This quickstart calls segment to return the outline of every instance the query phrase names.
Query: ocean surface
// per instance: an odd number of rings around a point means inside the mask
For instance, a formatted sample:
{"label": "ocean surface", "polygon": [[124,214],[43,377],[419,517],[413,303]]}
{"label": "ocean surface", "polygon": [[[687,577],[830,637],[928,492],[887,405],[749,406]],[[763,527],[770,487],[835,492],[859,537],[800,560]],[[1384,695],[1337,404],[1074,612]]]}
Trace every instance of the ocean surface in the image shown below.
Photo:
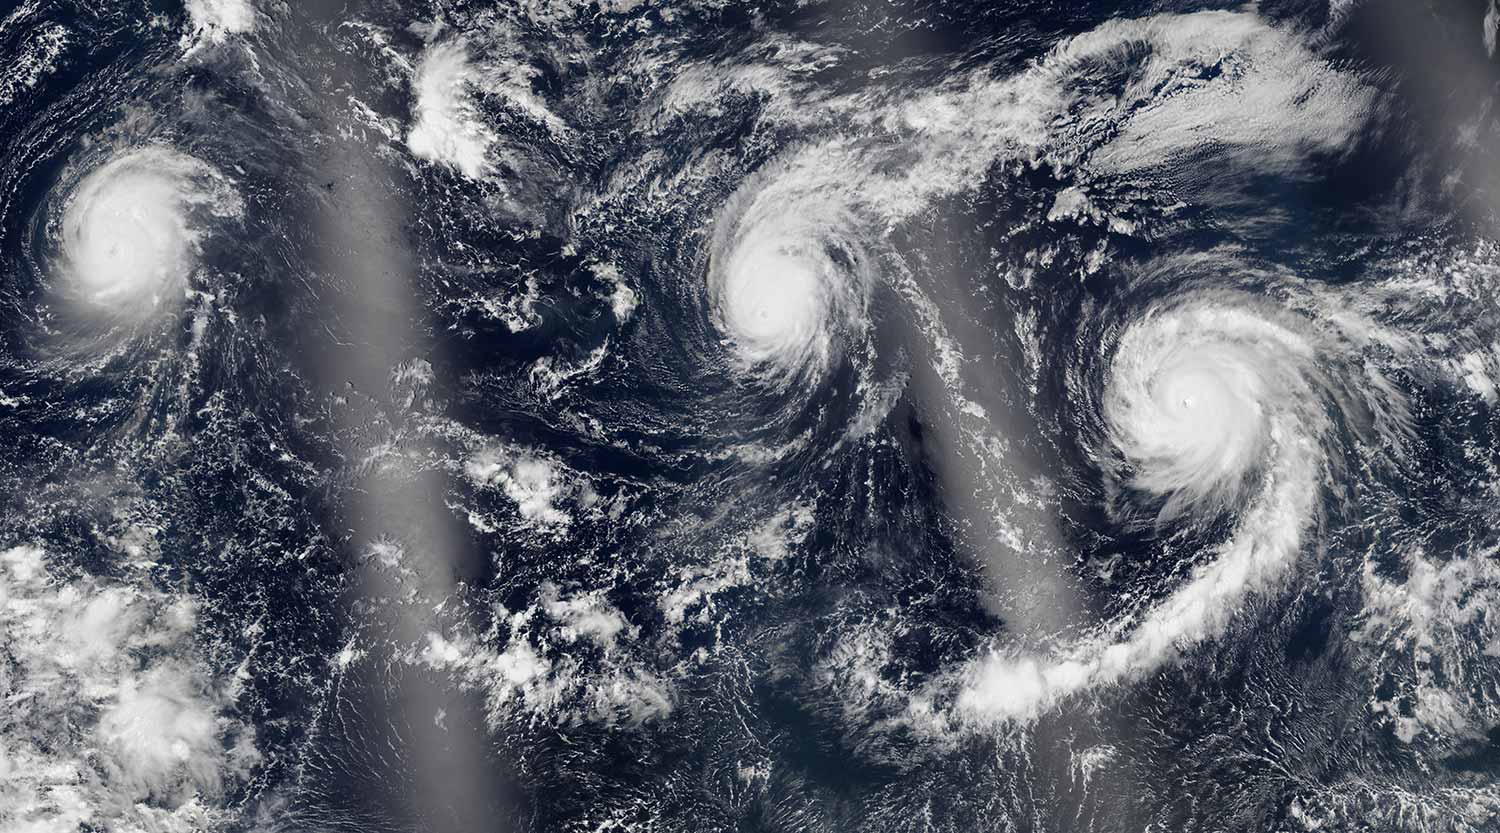
{"label": "ocean surface", "polygon": [[499,831],[579,833],[1109,831],[1492,831],[1500,829],[1500,300],[1500,7],[1486,2],[729,2],[374,0],[24,0],[0,13],[0,824],[5,833]]}

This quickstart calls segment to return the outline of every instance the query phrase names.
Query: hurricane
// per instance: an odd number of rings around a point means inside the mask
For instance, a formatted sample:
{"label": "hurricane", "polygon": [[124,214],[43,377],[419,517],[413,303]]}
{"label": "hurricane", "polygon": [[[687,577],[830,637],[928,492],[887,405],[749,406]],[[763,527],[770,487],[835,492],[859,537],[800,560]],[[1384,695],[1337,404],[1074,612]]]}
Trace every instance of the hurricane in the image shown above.
{"label": "hurricane", "polygon": [[[1066,696],[1138,679],[1179,658],[1197,642],[1222,637],[1257,593],[1282,592],[1294,576],[1305,535],[1323,526],[1327,509],[1318,499],[1360,451],[1340,445],[1345,437],[1357,437],[1399,453],[1410,413],[1404,397],[1382,377],[1362,378],[1368,369],[1337,376],[1349,354],[1359,355],[1365,346],[1335,326],[1272,307],[1243,292],[1213,292],[1144,310],[1106,345],[1105,382],[1091,386],[1086,369],[1073,378],[1077,396],[1099,409],[1095,454],[1113,523],[1157,532],[1177,525],[1202,535],[1210,545],[1157,600],[1131,605],[1079,644],[1048,658],[992,656],[973,667],[957,702],[963,713],[985,720],[1028,720]],[[1206,528],[1225,516],[1233,518],[1227,538],[1216,543]]]}
{"label": "hurricane", "polygon": [[89,173],[69,196],[60,220],[60,246],[67,271],[78,296],[103,308],[123,311],[140,305],[154,307],[188,290],[202,232],[194,228],[191,215],[195,209],[204,209],[210,220],[234,217],[241,210],[236,196],[220,174],[200,161],[164,149],[148,148],[125,153]]}
{"label": "hurricane", "polygon": [[[1224,307],[1170,311],[1142,316],[1122,337],[1113,361],[1104,406],[1113,442],[1134,472],[1128,486],[1166,499],[1163,514],[1176,514],[1188,507],[1208,503],[1223,507],[1240,505],[1240,487],[1263,461],[1293,455],[1307,459],[1320,449],[1319,391],[1306,377],[1318,371],[1313,345],[1272,321],[1261,320],[1251,311],[1236,309],[1232,302]],[[1275,470],[1282,482],[1308,487],[1306,475],[1293,476],[1285,464]]]}
{"label": "hurricane", "polygon": [[68,0],[0,11],[0,761],[0,830],[175,833],[669,831],[1486,833],[1500,825],[1500,254],[1497,14],[1487,3],[904,3],[628,1],[503,4],[221,1],[87,3]]}
{"label": "hurricane", "polygon": [[841,330],[858,339],[869,281],[834,227],[828,227],[821,206],[780,203],[773,192],[754,195],[739,217],[723,217],[715,227],[721,229],[711,249],[717,257],[709,266],[709,302],[715,322],[742,370],[781,384],[805,374],[820,375],[841,353],[839,346]]}

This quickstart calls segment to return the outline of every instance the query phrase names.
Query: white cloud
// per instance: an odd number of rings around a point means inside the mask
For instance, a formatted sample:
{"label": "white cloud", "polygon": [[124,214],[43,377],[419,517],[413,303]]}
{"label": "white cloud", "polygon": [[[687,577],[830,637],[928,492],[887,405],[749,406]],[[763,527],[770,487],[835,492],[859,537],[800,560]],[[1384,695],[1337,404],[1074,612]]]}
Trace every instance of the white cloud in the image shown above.
{"label": "white cloud", "polygon": [[[696,565],[679,568],[677,572],[677,585],[663,593],[656,603],[668,624],[679,625],[689,621],[708,622],[716,610],[714,601],[716,595],[729,589],[747,584],[751,581],[748,558],[742,553],[738,557],[722,559],[708,565]],[[696,607],[697,615],[691,615]]]}
{"label": "white cloud", "polygon": [[158,664],[141,674],[123,678],[108,707],[101,714],[95,734],[112,753],[110,758],[115,782],[129,785],[132,792],[177,807],[191,799],[200,789],[211,794],[219,793],[221,756],[217,703],[200,693],[194,669],[180,665]]}
{"label": "white cloud", "polygon": [[822,217],[849,210],[877,222],[895,224],[919,215],[936,199],[973,189],[997,160],[1011,159],[1081,174],[1125,175],[1173,163],[1191,154],[1200,162],[1252,156],[1257,170],[1290,171],[1314,152],[1338,152],[1349,145],[1369,121],[1375,91],[1356,74],[1338,71],[1312,53],[1296,33],[1276,27],[1252,13],[1207,12],[1113,21],[1060,44],[1025,72],[997,79],[987,67],[955,83],[914,97],[900,98],[881,92],[820,99],[799,80],[802,67],[755,66],[754,71],[707,83],[702,76],[716,76],[718,67],[683,73],[665,95],[659,110],[663,117],[691,107],[716,107],[727,85],[768,95],[767,117],[833,132],[849,118],[864,132],[882,137],[876,144],[839,132],[835,139],[803,145],[781,161],[774,177],[753,183],[760,197],[793,217],[813,210]]}
{"label": "white cloud", "polygon": [[[23,91],[33,89],[46,77],[56,70],[59,58],[70,45],[70,32],[64,26],[53,24],[44,26],[28,20],[34,30],[20,52],[11,59],[11,66],[5,75],[0,78],[0,107],[9,106]],[[23,14],[27,9],[21,8],[4,23],[29,16]],[[0,24],[0,32],[4,32],[5,24]]]}
{"label": "white cloud", "polygon": [[1086,106],[1078,127],[1086,127],[1089,119],[1115,121],[1119,131],[1089,159],[1089,165],[1112,171],[1127,172],[1164,164],[1185,153],[1241,152],[1254,155],[1257,170],[1276,170],[1314,151],[1341,151],[1355,139],[1372,105],[1373,90],[1354,74],[1337,71],[1311,53],[1294,32],[1274,27],[1252,14],[1212,12],[1110,23],[1059,48],[1048,62],[1061,79],[1134,41],[1148,48],[1122,96],[1083,96]]}
{"label": "white cloud", "polygon": [[220,813],[212,808],[228,779],[242,779],[257,759],[253,731],[228,715],[233,688],[210,678],[195,650],[192,634],[196,621],[193,603],[158,592],[84,577],[67,580],[52,575],[39,548],[19,547],[0,552],[0,692],[7,705],[6,720],[0,724],[0,828],[11,830],[65,830],[86,826],[103,831],[200,830]]}
{"label": "white cloud", "polygon": [[[798,145],[750,180],[727,204],[715,229],[746,223],[757,228],[716,243],[707,294],[715,301],[735,284],[723,277],[742,246],[763,231],[773,253],[799,246],[811,251],[837,240],[853,253],[878,244],[879,232],[921,216],[935,201],[973,190],[1001,160],[1051,168],[1086,185],[1093,178],[1137,175],[1192,159],[1196,171],[1228,170],[1222,162],[1253,157],[1257,169],[1293,174],[1315,154],[1345,151],[1369,120],[1375,92],[1355,74],[1338,71],[1316,56],[1296,32],[1275,27],[1253,13],[1212,12],[1112,22],[1063,42],[1019,74],[997,78],[989,67],[914,96],[876,90],[842,98],[808,96],[795,68],[766,66],[731,81],[769,95],[764,118],[795,123],[830,139]],[[1077,657],[1067,650],[1036,667],[994,665],[983,679],[1009,676],[1016,691],[1033,691],[1035,702],[1050,701],[1079,680],[1122,680],[1177,652],[1176,640],[1197,641],[1227,623],[1221,606],[1238,598],[1207,597],[1212,580],[1253,593],[1286,572],[1308,514],[1305,500],[1279,509],[1299,512],[1289,538],[1272,530],[1259,545],[1260,526],[1250,527],[1175,603],[1129,637],[1107,636]],[[1006,440],[964,390],[963,355],[944,324],[944,312],[914,281],[897,274],[890,278],[921,322],[936,371],[949,387],[962,434],[974,455],[1007,469]],[[820,354],[829,324],[816,307],[820,294],[794,309],[769,306],[748,295],[744,308],[726,307],[757,358],[761,345],[796,359]],[[981,488],[996,530],[1033,527],[1031,510],[1012,497],[1027,487],[999,475]],[[717,106],[724,87],[690,75],[664,94],[662,110]],[[1286,493],[1310,494],[1316,475],[1287,447],[1279,460]],[[712,156],[703,167],[685,170],[672,185],[688,189],[712,172]],[[761,323],[762,307],[796,314],[786,330]],[[1019,622],[1018,630],[1051,632],[1074,623],[1042,619]],[[857,278],[841,271],[817,291],[844,292]],[[1061,215],[1086,210],[1081,191],[1057,207]],[[1045,595],[1071,600],[1066,580],[1046,586]],[[1249,439],[1263,436],[1245,419]],[[622,177],[620,188],[638,185]]]}
{"label": "white cloud", "polygon": [[627,623],[623,615],[605,600],[602,591],[597,590],[569,598],[563,597],[556,585],[549,582],[542,585],[540,594],[542,607],[550,618],[561,625],[561,635],[571,642],[581,638],[590,639],[607,649],[613,646],[617,637],[623,633],[633,637],[637,631]]}
{"label": "white cloud", "polygon": [[[1210,518],[1228,506],[1240,510],[1233,536],[1162,600],[1069,647],[1044,654],[997,648],[972,662],[960,675],[955,702],[959,718],[978,723],[1030,719],[1064,699],[1088,689],[1134,681],[1161,669],[1195,646],[1227,631],[1248,597],[1273,590],[1291,574],[1306,529],[1313,523],[1325,462],[1322,449],[1329,427],[1322,403],[1333,392],[1318,360],[1348,345],[1321,339],[1298,321],[1261,312],[1244,297],[1217,294],[1188,299],[1137,318],[1119,339],[1103,404],[1113,446],[1132,463],[1132,487],[1163,497],[1167,514],[1204,511]],[[933,686],[937,691],[953,683],[945,680]]]}
{"label": "white cloud", "polygon": [[625,281],[618,267],[611,263],[595,263],[590,265],[590,271],[601,280],[609,282],[613,287],[610,299],[612,312],[618,322],[624,323],[631,317],[639,303],[638,295]]}
{"label": "white cloud", "polygon": [[1494,659],[1500,655],[1500,564],[1492,551],[1441,561],[1416,550],[1407,557],[1405,581],[1386,578],[1368,561],[1361,578],[1366,601],[1354,640],[1365,645],[1377,679],[1391,684],[1387,694],[1371,694],[1370,709],[1385,720],[1399,739],[1408,744],[1423,740],[1443,744],[1479,735],[1486,728],[1500,722],[1500,708],[1469,693],[1500,686],[1500,671]]}
{"label": "white cloud", "polygon": [[485,38],[477,34],[471,37],[455,37],[430,43],[419,58],[413,78],[413,124],[407,136],[407,145],[417,157],[451,167],[471,179],[491,179],[499,160],[514,161],[527,155],[527,148],[505,143],[489,123],[480,102],[499,107],[558,136],[570,130],[534,90],[533,82],[538,72],[514,46],[516,35]]}
{"label": "white cloud", "polygon": [[450,166],[471,179],[484,178],[493,168],[488,154],[497,137],[485,122],[473,98],[472,86],[480,77],[470,61],[467,44],[462,39],[432,45],[424,53],[417,67],[414,82],[414,123],[407,137],[407,143],[413,154],[429,161]]}
{"label": "white cloud", "polygon": [[557,506],[559,501],[573,496],[578,487],[566,478],[560,464],[539,454],[511,448],[492,446],[478,451],[464,465],[465,472],[476,485],[500,488],[514,503],[521,518],[540,528],[556,530],[568,526],[572,521],[571,515]]}
{"label": "white cloud", "polygon": [[802,503],[784,508],[756,527],[747,530],[722,551],[720,557],[708,563],[682,566],[676,570],[675,585],[665,590],[657,599],[657,606],[667,623],[676,626],[692,622],[708,625],[717,613],[716,596],[734,588],[749,585],[754,579],[753,567],[758,560],[775,561],[788,557],[794,547],[805,541],[814,520],[814,504]]}
{"label": "white cloud", "polygon": [[635,725],[667,715],[673,706],[667,682],[630,660],[637,630],[597,592],[566,596],[553,584],[542,585],[537,603],[518,613],[500,612],[496,626],[487,635],[429,633],[426,644],[414,650],[409,660],[454,675],[462,685],[484,692],[489,720],[495,728],[513,719],[561,724],[588,722]]}
{"label": "white cloud", "polygon": [[1456,371],[1465,384],[1488,403],[1493,404],[1499,399],[1495,378],[1490,368],[1494,364],[1489,358],[1486,351],[1473,351],[1464,354],[1458,359]]}
{"label": "white cloud", "polygon": [[192,24],[192,32],[184,36],[184,44],[201,45],[207,43],[219,44],[225,42],[230,36],[247,34],[254,30],[256,23],[255,11],[250,0],[186,0],[186,8]]}

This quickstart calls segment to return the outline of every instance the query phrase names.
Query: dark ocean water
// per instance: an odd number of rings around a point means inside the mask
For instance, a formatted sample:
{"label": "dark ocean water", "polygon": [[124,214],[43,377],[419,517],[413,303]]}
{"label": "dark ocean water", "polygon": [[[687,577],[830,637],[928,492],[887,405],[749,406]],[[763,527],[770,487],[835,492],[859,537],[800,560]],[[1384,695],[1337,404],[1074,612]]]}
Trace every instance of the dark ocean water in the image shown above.
{"label": "dark ocean water", "polygon": [[0,20],[0,358],[0,695],[0,830],[503,831],[1487,831],[1500,824],[1500,514],[1500,254],[1495,245],[1495,75],[1485,3],[668,4],[25,2]]}

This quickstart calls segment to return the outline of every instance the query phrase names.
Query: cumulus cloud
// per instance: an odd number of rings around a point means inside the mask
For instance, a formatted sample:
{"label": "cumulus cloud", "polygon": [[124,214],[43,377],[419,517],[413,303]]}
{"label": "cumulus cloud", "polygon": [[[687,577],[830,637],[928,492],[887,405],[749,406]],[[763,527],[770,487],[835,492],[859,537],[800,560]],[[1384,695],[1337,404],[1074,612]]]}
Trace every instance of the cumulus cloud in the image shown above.
{"label": "cumulus cloud", "polygon": [[452,674],[461,684],[485,693],[488,718],[494,728],[514,719],[564,725],[585,722],[636,725],[668,714],[673,706],[667,682],[631,659],[638,631],[598,592],[569,595],[550,582],[540,587],[536,603],[515,613],[499,610],[495,625],[486,635],[429,633],[426,643],[414,649],[409,661]]}
{"label": "cumulus cloud", "polygon": [[411,122],[405,141],[415,157],[449,168],[470,179],[483,180],[500,187],[501,192],[526,188],[525,176],[503,183],[497,173],[519,169],[534,174],[547,167],[538,160],[534,143],[506,139],[510,131],[496,130],[493,124],[496,119],[524,121],[552,135],[562,136],[571,130],[534,88],[539,72],[530,53],[516,45],[527,36],[503,26],[497,31],[474,30],[461,35],[446,34],[442,25],[418,27],[429,40],[418,59],[411,76],[412,103]]}
{"label": "cumulus cloud", "polygon": [[569,598],[562,596],[556,584],[546,583],[541,587],[540,600],[543,609],[552,620],[560,625],[560,634],[569,641],[584,639],[591,640],[606,648],[611,648],[622,632],[634,637],[635,629],[630,627],[622,614],[605,600],[601,591],[594,591]]}
{"label": "cumulus cloud", "polygon": [[0,694],[8,705],[0,726],[0,828],[11,830],[200,830],[219,814],[213,807],[228,781],[244,778],[257,759],[253,731],[230,715],[233,689],[211,678],[195,650],[192,635],[197,616],[191,601],[155,591],[83,577],[69,580],[53,575],[41,549],[18,547],[0,552]]}
{"label": "cumulus cloud", "polygon": [[796,504],[782,509],[735,541],[716,559],[708,563],[678,567],[671,581],[676,582],[658,596],[657,605],[668,625],[710,624],[718,612],[717,597],[735,588],[749,585],[755,578],[754,568],[761,563],[785,558],[806,539],[814,520],[814,504]]}
{"label": "cumulus cloud", "polygon": [[573,495],[576,486],[567,480],[559,464],[539,454],[497,446],[483,449],[472,456],[464,465],[464,471],[476,485],[499,488],[513,501],[522,519],[538,527],[555,529],[565,527],[572,522],[572,516],[556,505],[562,500]]}
{"label": "cumulus cloud", "polygon": [[1390,686],[1381,686],[1371,698],[1369,708],[1387,724],[1398,739],[1409,744],[1422,740],[1443,744],[1478,736],[1500,720],[1500,709],[1470,696],[1470,692],[1491,689],[1500,682],[1497,660],[1500,656],[1500,563],[1492,552],[1440,561],[1419,551],[1408,554],[1405,581],[1384,576],[1368,561],[1361,577],[1365,603],[1354,639],[1367,647],[1373,667]]}
{"label": "cumulus cloud", "polygon": [[0,34],[12,24],[19,21],[31,27],[31,33],[20,53],[15,57],[9,70],[0,80],[0,107],[8,106],[25,91],[35,88],[42,80],[56,70],[61,56],[70,45],[71,40],[69,30],[58,24],[42,24],[29,18],[32,10],[24,6],[0,24]]}
{"label": "cumulus cloud", "polygon": [[112,753],[109,760],[114,782],[127,786],[135,794],[179,805],[191,799],[198,790],[218,794],[220,787],[220,735],[217,704],[200,694],[193,668],[177,664],[156,664],[143,674],[122,678],[112,701],[101,715],[95,734]]}
{"label": "cumulus cloud", "polygon": [[493,168],[488,152],[496,140],[494,132],[486,124],[473,96],[480,75],[471,62],[467,45],[462,39],[432,45],[424,53],[417,67],[413,84],[414,96],[414,123],[407,136],[407,145],[417,157],[454,168],[470,179],[484,178]]}
{"label": "cumulus cloud", "polygon": [[187,0],[186,7],[193,30],[184,37],[184,42],[199,45],[207,43],[217,44],[226,42],[231,36],[246,34],[254,30],[256,23],[255,11],[249,0]]}

